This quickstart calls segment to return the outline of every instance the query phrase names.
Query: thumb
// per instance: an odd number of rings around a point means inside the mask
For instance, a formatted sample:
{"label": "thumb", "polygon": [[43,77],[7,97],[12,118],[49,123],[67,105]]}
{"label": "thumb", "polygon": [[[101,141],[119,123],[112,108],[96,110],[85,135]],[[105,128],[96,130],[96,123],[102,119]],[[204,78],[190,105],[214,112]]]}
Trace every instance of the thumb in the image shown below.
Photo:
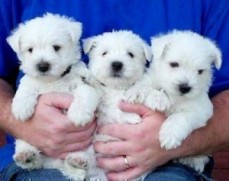
{"label": "thumb", "polygon": [[126,112],[135,113],[141,116],[141,117],[145,115],[146,114],[151,111],[149,108],[141,104],[133,104],[125,102],[121,102],[119,106],[122,111]]}
{"label": "thumb", "polygon": [[43,99],[45,104],[49,106],[56,107],[62,109],[68,109],[71,104],[73,100],[73,96],[69,94],[64,93],[50,92],[51,93],[47,93],[43,95],[42,94],[42,99]]}

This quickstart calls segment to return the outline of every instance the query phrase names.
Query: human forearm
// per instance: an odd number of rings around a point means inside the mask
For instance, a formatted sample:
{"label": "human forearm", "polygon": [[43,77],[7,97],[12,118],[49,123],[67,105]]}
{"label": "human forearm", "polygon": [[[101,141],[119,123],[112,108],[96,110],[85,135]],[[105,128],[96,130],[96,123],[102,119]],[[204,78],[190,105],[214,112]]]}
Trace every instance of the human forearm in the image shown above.
{"label": "human forearm", "polygon": [[16,123],[12,115],[11,111],[11,107],[12,99],[14,95],[14,92],[10,85],[6,82],[4,80],[0,79],[0,112],[1,110],[0,119],[0,128],[6,132],[11,133],[15,132],[15,125],[12,123]]}

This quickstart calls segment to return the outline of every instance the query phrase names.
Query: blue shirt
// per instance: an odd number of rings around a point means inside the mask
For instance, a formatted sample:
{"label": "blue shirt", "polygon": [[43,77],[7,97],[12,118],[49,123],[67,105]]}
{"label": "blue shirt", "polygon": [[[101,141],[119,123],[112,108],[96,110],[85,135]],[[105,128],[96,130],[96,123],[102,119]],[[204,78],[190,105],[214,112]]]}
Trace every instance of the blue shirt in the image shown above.
{"label": "blue shirt", "polygon": [[[210,91],[210,96],[213,96],[220,92],[229,88],[229,0],[139,0],[57,0],[0,0],[0,77],[12,83],[16,86],[16,79],[20,79],[20,73],[18,77],[18,61],[15,54],[5,40],[12,30],[20,23],[35,17],[40,16],[47,12],[56,13],[72,17],[76,20],[82,22],[83,26],[83,32],[82,39],[91,36],[99,34],[108,31],[124,29],[128,29],[139,35],[149,43],[151,37],[160,33],[165,33],[173,29],[186,30],[191,30],[214,40],[222,51],[223,55],[223,63],[220,71],[215,71],[215,77],[213,85]],[[0,171],[12,161],[12,155],[14,152],[13,138],[8,136],[8,144],[0,149]]]}

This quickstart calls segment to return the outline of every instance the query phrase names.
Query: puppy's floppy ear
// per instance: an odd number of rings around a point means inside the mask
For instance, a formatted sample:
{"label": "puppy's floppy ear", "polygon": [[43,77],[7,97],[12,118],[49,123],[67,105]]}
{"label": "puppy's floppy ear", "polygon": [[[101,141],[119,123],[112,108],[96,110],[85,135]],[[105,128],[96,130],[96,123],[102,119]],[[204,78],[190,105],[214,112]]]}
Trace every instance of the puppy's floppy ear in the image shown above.
{"label": "puppy's floppy ear", "polygon": [[16,53],[19,53],[21,49],[21,43],[22,33],[23,25],[19,25],[21,26],[15,30],[14,29],[10,36],[8,36],[6,40],[7,42]]}
{"label": "puppy's floppy ear", "polygon": [[166,55],[168,50],[171,45],[170,41],[169,40],[166,36],[161,36],[157,37],[152,37],[151,40],[151,47],[154,59],[156,60],[157,59],[162,58]]}
{"label": "puppy's floppy ear", "polygon": [[82,24],[79,22],[73,21],[71,22],[70,22],[68,27],[67,30],[69,33],[72,41],[74,42],[78,42],[82,34]]}
{"label": "puppy's floppy ear", "polygon": [[210,49],[211,53],[210,51],[210,57],[209,57],[212,62],[212,65],[213,63],[218,70],[219,70],[221,66],[222,62],[222,55],[220,50],[215,44],[215,43],[210,40],[208,40],[208,42]]}
{"label": "puppy's floppy ear", "polygon": [[88,54],[96,45],[96,37],[89,37],[91,38],[87,38],[83,40],[83,49],[85,54]]}
{"label": "puppy's floppy ear", "polygon": [[144,42],[143,45],[144,55],[147,61],[150,62],[152,61],[152,56],[153,58],[152,53],[152,51],[149,45]]}

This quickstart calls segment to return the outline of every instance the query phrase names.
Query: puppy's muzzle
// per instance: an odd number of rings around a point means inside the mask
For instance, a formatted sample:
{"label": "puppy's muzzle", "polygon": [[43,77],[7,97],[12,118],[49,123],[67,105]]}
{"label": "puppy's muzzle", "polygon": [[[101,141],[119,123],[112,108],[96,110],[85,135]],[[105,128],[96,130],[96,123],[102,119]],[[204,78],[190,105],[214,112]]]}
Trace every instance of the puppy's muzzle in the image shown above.
{"label": "puppy's muzzle", "polygon": [[182,95],[185,94],[189,93],[191,91],[192,87],[191,87],[186,83],[182,83],[184,84],[179,84],[179,90]]}
{"label": "puppy's muzzle", "polygon": [[43,61],[37,64],[37,70],[43,73],[47,72],[47,70],[48,72],[50,68],[50,64],[47,62]]}

